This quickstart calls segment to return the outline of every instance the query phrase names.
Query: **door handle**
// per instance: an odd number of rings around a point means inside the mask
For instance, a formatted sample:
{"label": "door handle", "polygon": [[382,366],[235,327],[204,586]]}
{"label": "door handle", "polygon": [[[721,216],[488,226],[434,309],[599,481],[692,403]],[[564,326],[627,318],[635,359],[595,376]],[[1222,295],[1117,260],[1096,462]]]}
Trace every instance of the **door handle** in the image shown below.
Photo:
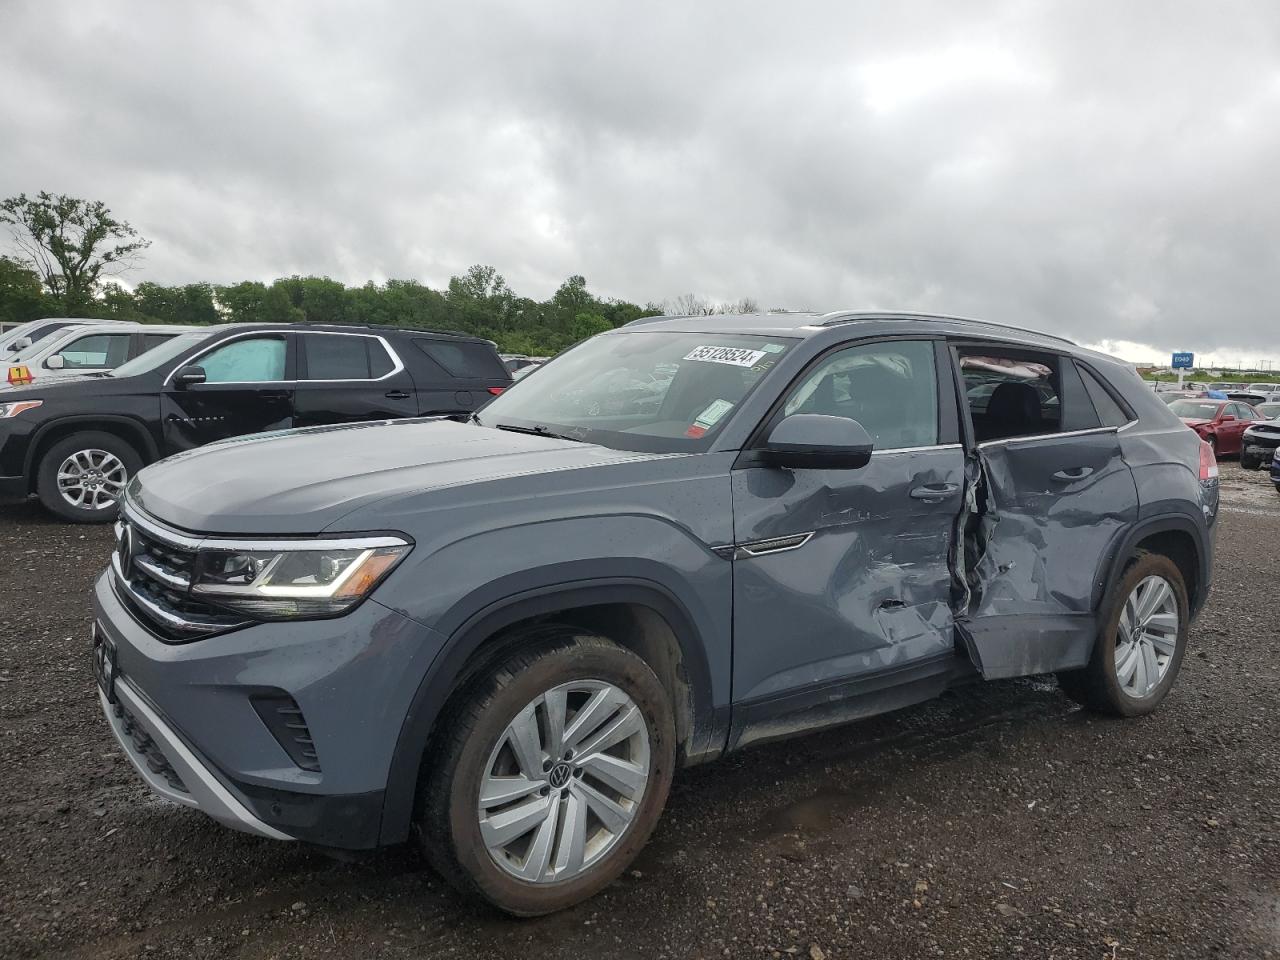
{"label": "door handle", "polygon": [[1066,483],[1077,481],[1085,478],[1091,475],[1094,471],[1092,467],[1084,466],[1061,470],[1054,473],[1051,477],[1056,481]]}
{"label": "door handle", "polygon": [[394,390],[386,392],[385,396],[386,398],[396,400],[405,400],[410,399],[410,394],[401,390]]}
{"label": "door handle", "polygon": [[910,497],[914,499],[930,501],[943,499],[959,491],[959,485],[952,483],[934,483],[921,485],[910,490]]}

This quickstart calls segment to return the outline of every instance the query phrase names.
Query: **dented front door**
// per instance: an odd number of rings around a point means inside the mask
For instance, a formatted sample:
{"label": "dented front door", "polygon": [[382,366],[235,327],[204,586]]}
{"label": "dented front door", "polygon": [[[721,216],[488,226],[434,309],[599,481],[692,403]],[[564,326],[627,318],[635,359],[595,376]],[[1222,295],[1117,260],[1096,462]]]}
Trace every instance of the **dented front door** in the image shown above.
{"label": "dented front door", "polygon": [[954,651],[949,558],[963,490],[964,453],[959,443],[922,448],[877,452],[864,468],[849,470],[791,470],[757,466],[734,471],[732,480],[735,530],[733,691],[735,703],[777,701],[782,714],[784,700],[806,691],[828,691],[831,699],[843,697],[850,682],[943,658]]}

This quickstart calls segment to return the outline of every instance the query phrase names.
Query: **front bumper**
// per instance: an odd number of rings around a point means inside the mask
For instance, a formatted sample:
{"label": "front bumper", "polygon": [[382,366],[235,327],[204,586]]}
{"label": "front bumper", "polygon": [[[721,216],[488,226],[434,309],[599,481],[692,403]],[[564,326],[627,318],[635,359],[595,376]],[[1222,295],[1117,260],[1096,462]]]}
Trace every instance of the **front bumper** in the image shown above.
{"label": "front bumper", "polygon": [[13,477],[0,477],[0,498],[18,498],[25,497],[28,493],[28,483],[26,478],[21,476],[15,476]]}
{"label": "front bumper", "polygon": [[1244,455],[1254,457],[1263,464],[1270,464],[1280,449],[1280,434],[1253,434],[1246,432],[1242,439],[1242,451]]}
{"label": "front bumper", "polygon": [[[109,723],[141,777],[161,796],[200,810],[229,826],[261,835],[344,849],[369,849],[379,845],[384,797],[396,744],[414,695],[441,645],[435,632],[370,600],[346,616],[334,620],[264,623],[182,644],[165,642],[136,618],[117,595],[110,570],[96,582],[93,601],[96,628],[115,648],[116,705],[103,705]],[[286,696],[300,709],[318,757],[319,770],[299,767],[260,711],[258,698]]]}
{"label": "front bumper", "polygon": [[293,838],[259,819],[217,779],[207,762],[186,745],[182,740],[145,701],[125,678],[117,678],[113,689],[115,704],[109,702],[105,693],[99,689],[100,702],[110,727],[125,754],[142,778],[155,793],[173,802],[198,809],[227,826],[272,839],[289,840]]}

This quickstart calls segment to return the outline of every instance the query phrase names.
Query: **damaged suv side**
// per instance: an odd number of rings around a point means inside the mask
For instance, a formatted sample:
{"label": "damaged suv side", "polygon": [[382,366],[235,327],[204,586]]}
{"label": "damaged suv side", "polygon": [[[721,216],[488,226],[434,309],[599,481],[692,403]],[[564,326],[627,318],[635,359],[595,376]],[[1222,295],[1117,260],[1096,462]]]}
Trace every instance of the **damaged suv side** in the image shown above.
{"label": "damaged suv side", "polygon": [[846,313],[649,318],[584,342],[509,389],[466,423],[423,419],[294,431],[206,446],[144,469],[128,487],[111,567],[95,586],[95,638],[103,711],[125,750],[154,791],[252,834],[364,850],[414,839],[450,881],[517,915],[548,913],[590,896],[625,870],[657,824],[674,770],[745,746],[906,706],[961,682],[1055,672],[1065,693],[1092,708],[1130,716],[1154,710],[1175,681],[1194,617],[1209,592],[1218,493],[1214,455],[1122,364],[1054,337],[984,323],[927,316]]}

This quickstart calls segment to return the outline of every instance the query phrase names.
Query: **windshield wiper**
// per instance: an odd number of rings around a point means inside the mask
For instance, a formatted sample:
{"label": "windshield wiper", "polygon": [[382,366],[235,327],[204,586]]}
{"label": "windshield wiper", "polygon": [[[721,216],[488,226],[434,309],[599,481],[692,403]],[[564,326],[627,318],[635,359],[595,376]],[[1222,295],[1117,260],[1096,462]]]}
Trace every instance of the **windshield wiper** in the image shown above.
{"label": "windshield wiper", "polygon": [[497,429],[506,431],[552,438],[577,442],[587,442],[581,438],[553,432],[543,425],[537,424],[527,427],[510,424],[497,423],[492,425]]}

